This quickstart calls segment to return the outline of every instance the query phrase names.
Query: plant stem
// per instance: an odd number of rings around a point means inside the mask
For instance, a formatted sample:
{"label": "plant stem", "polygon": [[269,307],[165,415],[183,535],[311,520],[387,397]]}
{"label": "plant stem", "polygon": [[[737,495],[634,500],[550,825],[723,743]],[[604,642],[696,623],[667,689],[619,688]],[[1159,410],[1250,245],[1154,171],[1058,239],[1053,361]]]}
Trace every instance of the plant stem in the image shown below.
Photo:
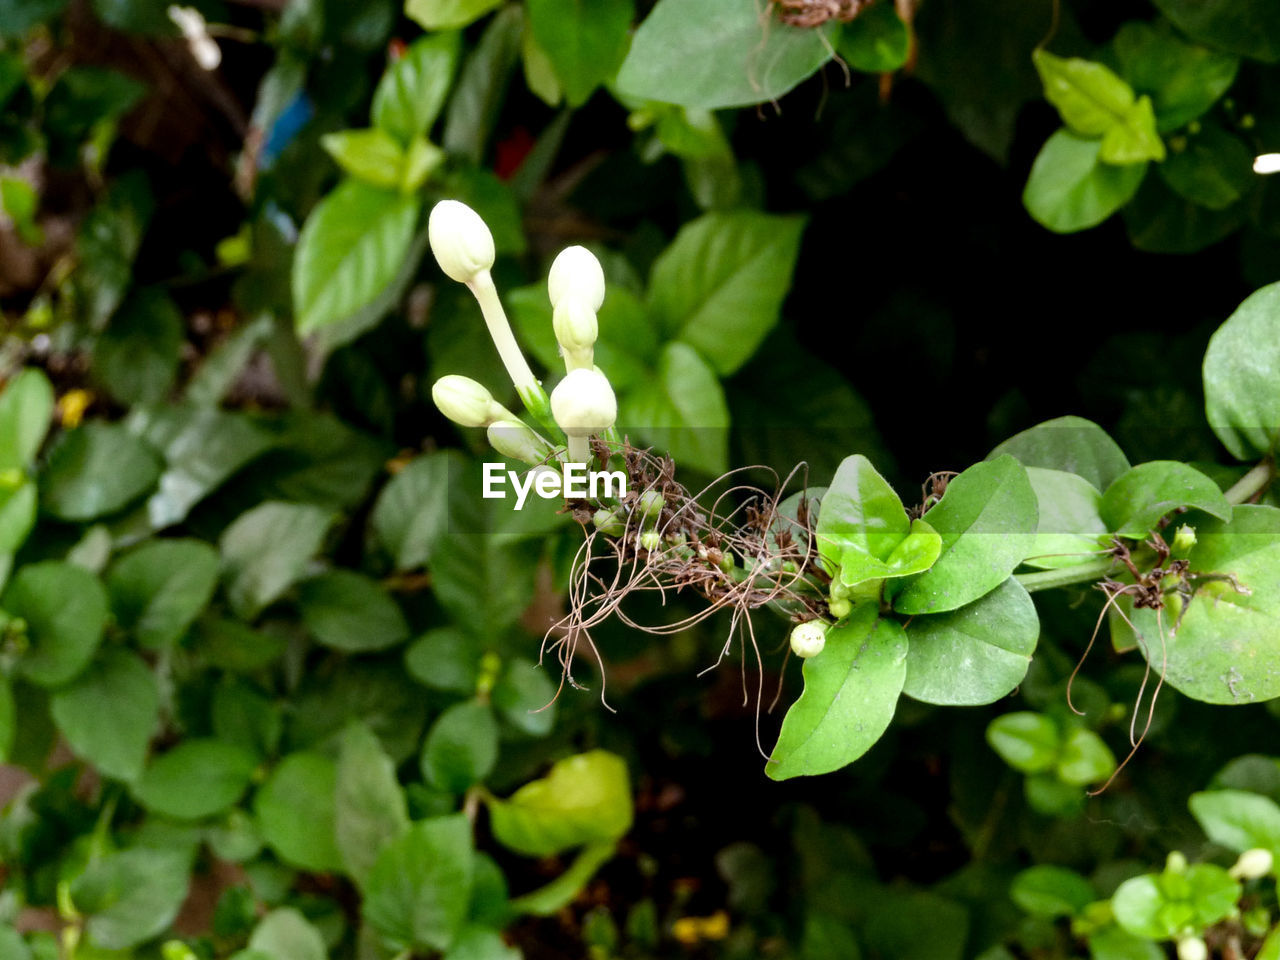
{"label": "plant stem", "polygon": [[1060,569],[1046,570],[1030,573],[1016,574],[1015,579],[1029,592],[1033,592],[1097,580],[1108,573],[1114,562],[1114,558],[1109,557]]}
{"label": "plant stem", "polygon": [[587,437],[577,436],[568,436],[567,441],[567,462],[589,464],[591,458],[589,442]]}
{"label": "plant stem", "polygon": [[479,304],[487,327],[502,362],[527,410],[541,425],[551,431],[553,438],[560,431],[551,414],[549,400],[545,391],[534,375],[517,343],[491,275],[488,271],[483,271],[466,284]]}
{"label": "plant stem", "polygon": [[1275,465],[1267,458],[1253,467],[1245,475],[1226,491],[1224,495],[1227,501],[1232,504],[1242,504],[1247,502],[1267,488],[1274,478]]}

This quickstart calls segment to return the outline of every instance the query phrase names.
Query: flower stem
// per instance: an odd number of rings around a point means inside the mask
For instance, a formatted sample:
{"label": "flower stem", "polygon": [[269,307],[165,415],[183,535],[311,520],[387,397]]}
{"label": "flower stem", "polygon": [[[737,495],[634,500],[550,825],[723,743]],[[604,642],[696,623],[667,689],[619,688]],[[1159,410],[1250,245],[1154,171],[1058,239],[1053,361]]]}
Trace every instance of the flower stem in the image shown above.
{"label": "flower stem", "polygon": [[543,426],[557,435],[558,429],[551,414],[549,400],[545,391],[534,375],[516,341],[490,273],[486,270],[476,275],[467,285],[477,300],[492,340],[522,402],[531,415]]}
{"label": "flower stem", "polygon": [[567,441],[567,462],[589,464],[591,455],[588,437],[578,436],[568,436]]}
{"label": "flower stem", "polygon": [[1256,465],[1223,494],[1228,502],[1234,504],[1244,504],[1266,489],[1274,479],[1275,466],[1270,459],[1266,459]]}
{"label": "flower stem", "polygon": [[1106,575],[1110,570],[1114,562],[1114,558],[1106,557],[1098,560],[1059,569],[1038,571],[1031,573],[1016,574],[1015,579],[1029,592],[1033,592],[1097,580]]}

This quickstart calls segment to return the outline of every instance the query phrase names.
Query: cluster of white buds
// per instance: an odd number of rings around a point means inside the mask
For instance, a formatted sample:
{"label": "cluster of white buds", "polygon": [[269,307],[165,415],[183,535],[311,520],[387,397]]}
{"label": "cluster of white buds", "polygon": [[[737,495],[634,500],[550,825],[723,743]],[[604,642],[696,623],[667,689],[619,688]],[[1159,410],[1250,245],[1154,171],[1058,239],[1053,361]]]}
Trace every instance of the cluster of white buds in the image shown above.
{"label": "cluster of white buds", "polygon": [[[598,333],[597,315],[605,296],[605,278],[599,260],[582,246],[564,249],[552,265],[548,282],[555,333],[565,360],[567,373],[548,398],[517,345],[490,273],[497,254],[491,232],[477,212],[459,201],[445,200],[435,205],[429,217],[428,238],[437,262],[447,276],[469,288],[478,301],[491,337],[525,407],[542,426],[566,436],[567,461],[585,463],[590,461],[589,437],[612,430],[618,412],[615,394],[606,376],[594,364],[594,346]],[[452,375],[441,378],[432,389],[433,401],[446,416],[463,426],[486,427],[490,444],[502,455],[534,464],[545,463],[555,451],[554,446],[496,401],[483,386],[468,378]]]}

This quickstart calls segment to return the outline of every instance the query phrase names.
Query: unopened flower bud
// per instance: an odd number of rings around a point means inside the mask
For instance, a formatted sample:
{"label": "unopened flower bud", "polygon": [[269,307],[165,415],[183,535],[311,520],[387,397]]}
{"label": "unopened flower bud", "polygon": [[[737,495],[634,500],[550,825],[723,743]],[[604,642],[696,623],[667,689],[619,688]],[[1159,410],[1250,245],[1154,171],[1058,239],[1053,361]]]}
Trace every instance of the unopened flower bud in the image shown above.
{"label": "unopened flower bud", "polygon": [[1184,558],[1195,545],[1197,540],[1194,528],[1187,524],[1181,524],[1176,531],[1171,548],[1173,554]]}
{"label": "unopened flower bud", "polygon": [[1271,872],[1274,862],[1273,854],[1265,848],[1253,848],[1242,853],[1229,872],[1232,877],[1239,880],[1248,880],[1259,879]]}
{"label": "unopened flower bud", "polygon": [[488,425],[487,435],[490,445],[503,456],[533,465],[539,464],[546,460],[551,451],[551,445],[522,421],[511,419],[501,419]]}
{"label": "unopened flower bud", "polygon": [[824,649],[827,626],[821,621],[813,620],[796,625],[790,633],[790,643],[792,651],[801,658],[808,658],[818,655]]}
{"label": "unopened flower bud", "polygon": [[829,611],[832,617],[838,620],[848,615],[852,609],[852,603],[847,599],[837,599],[829,601],[828,606]]}
{"label": "unopened flower bud", "polygon": [[649,530],[641,534],[639,538],[639,543],[640,547],[647,551],[652,552],[657,551],[661,546],[661,538],[657,531]]}
{"label": "unopened flower bud", "polygon": [[594,353],[593,348],[598,335],[598,323],[595,311],[584,301],[574,298],[564,298],[553,310],[553,325],[556,338],[563,351],[568,369],[592,368]]}
{"label": "unopened flower bud", "polygon": [[653,519],[659,516],[666,500],[660,491],[654,490],[647,490],[639,497],[637,508],[644,519]]}
{"label": "unopened flower bud", "polygon": [[1202,938],[1193,936],[1180,939],[1177,944],[1177,954],[1178,960],[1207,960],[1209,955],[1206,943]]}
{"label": "unopened flower bud", "polygon": [[461,283],[469,283],[479,275],[491,269],[495,260],[495,247],[491,232],[480,216],[466,204],[455,200],[445,200],[437,203],[430,213],[428,227],[429,243],[441,270],[452,279]]}
{"label": "unopened flower bud", "polygon": [[614,424],[617,414],[616,398],[607,377],[595,369],[576,369],[568,372],[553,391],[550,400],[552,413],[556,422],[569,437],[585,437],[605,431]]}
{"label": "unopened flower bud", "polygon": [[625,531],[625,525],[621,518],[613,511],[602,508],[596,510],[592,517],[592,524],[603,533],[610,536],[619,536]]}
{"label": "unopened flower bud", "polygon": [[582,246],[572,246],[563,250],[556,258],[551,267],[548,280],[548,293],[553,308],[559,307],[566,300],[578,301],[595,313],[601,308],[605,294],[605,281],[602,268],[598,260],[592,253]]}
{"label": "unopened flower bud", "polygon": [[502,419],[514,419],[512,414],[496,401],[485,387],[472,379],[459,375],[445,375],[432,386],[432,398],[438,409],[448,418],[461,426],[474,427],[483,427]]}

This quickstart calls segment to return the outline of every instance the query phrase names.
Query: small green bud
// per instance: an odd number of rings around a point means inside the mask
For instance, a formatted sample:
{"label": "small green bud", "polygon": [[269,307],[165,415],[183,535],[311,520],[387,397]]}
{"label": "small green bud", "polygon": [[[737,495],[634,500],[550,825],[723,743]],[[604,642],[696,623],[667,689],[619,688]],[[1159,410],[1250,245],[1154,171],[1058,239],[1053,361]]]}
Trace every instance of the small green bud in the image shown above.
{"label": "small green bud", "polygon": [[831,616],[837,620],[842,619],[850,613],[852,609],[852,605],[850,601],[846,599],[829,600],[828,606]]}
{"label": "small green bud", "polygon": [[844,584],[838,578],[831,581],[828,589],[831,599],[835,600],[848,599],[852,594],[852,589]]}
{"label": "small green bud", "polygon": [[1229,872],[1232,877],[1239,880],[1247,880],[1260,879],[1271,872],[1274,862],[1273,854],[1265,848],[1254,848],[1246,851],[1241,854]]}
{"label": "small green bud", "polygon": [[551,408],[555,421],[569,437],[585,437],[605,431],[614,424],[617,416],[617,401],[611,385],[603,374],[593,369],[575,369],[568,372],[552,392],[550,400]]}
{"label": "small green bud", "polygon": [[476,381],[462,375],[445,375],[432,386],[432,397],[438,409],[453,422],[465,427],[484,427],[500,419],[514,419],[514,415],[496,402],[488,390]]}
{"label": "small green bud", "polygon": [[621,518],[613,511],[602,508],[596,510],[592,517],[592,524],[602,532],[610,536],[619,536],[625,531],[625,525]]}
{"label": "small green bud", "polygon": [[729,573],[734,569],[735,563],[734,555],[729,550],[724,550],[721,554],[720,560],[718,565],[722,572]]}
{"label": "small green bud", "polygon": [[1172,851],[1167,856],[1166,861],[1165,872],[1173,874],[1180,874],[1186,871],[1188,864],[1185,855],[1178,851]]}
{"label": "small green bud", "polygon": [[479,275],[490,270],[495,260],[495,247],[491,232],[481,217],[467,205],[455,200],[444,200],[436,204],[429,216],[428,237],[431,248],[442,271],[453,280],[462,283],[470,283]]}
{"label": "small green bud", "polygon": [[799,567],[794,561],[787,560],[782,563],[781,570],[783,573],[790,574],[794,574],[798,573]]}
{"label": "small green bud", "polygon": [[501,455],[533,465],[540,464],[547,459],[552,449],[550,444],[523,422],[511,419],[494,421],[488,426],[487,435],[490,444]]}
{"label": "small green bud", "polygon": [[656,531],[650,530],[642,533],[639,538],[639,544],[641,548],[649,552],[654,552],[660,549],[662,541],[660,536]]}
{"label": "small green bud", "polygon": [[647,520],[657,519],[665,503],[665,498],[659,491],[651,489],[646,491],[639,497],[637,508],[643,518]]}
{"label": "small green bud", "polygon": [[1191,135],[1198,135],[1202,130],[1202,126],[1199,121],[1193,120],[1188,124],[1187,129]]}
{"label": "small green bud", "polygon": [[553,308],[558,308],[567,300],[579,301],[594,314],[600,310],[605,296],[605,278],[599,260],[586,248],[575,245],[564,249],[556,258],[551,267],[548,279],[548,294]]}
{"label": "small green bud", "polygon": [[801,658],[809,658],[817,655],[824,650],[827,625],[818,619],[798,624],[792,629],[790,636],[790,645],[793,652]]}
{"label": "small green bud", "polygon": [[1186,556],[1195,545],[1197,540],[1194,528],[1184,523],[1176,531],[1171,548],[1174,555],[1181,556]]}

